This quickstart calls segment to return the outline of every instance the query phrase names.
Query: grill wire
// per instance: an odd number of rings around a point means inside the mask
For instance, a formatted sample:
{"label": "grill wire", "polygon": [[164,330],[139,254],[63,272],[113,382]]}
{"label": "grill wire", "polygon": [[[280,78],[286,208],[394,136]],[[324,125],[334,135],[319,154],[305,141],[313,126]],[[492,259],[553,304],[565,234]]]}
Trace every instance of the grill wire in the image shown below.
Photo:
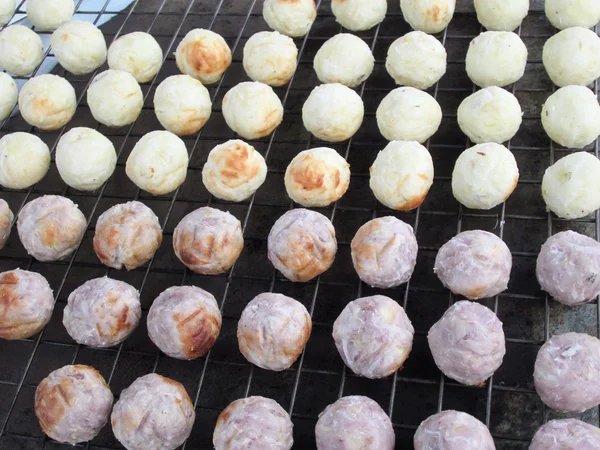
{"label": "grill wire", "polygon": [[[599,335],[600,315],[597,302],[574,308],[565,308],[541,293],[534,276],[535,259],[542,243],[552,234],[569,228],[599,239],[600,223],[598,214],[574,221],[560,220],[547,213],[539,190],[544,169],[568,151],[554,146],[541,127],[539,117],[542,103],[555,90],[541,65],[541,47],[555,31],[544,17],[542,0],[532,0],[530,13],[518,31],[529,49],[526,76],[512,87],[525,113],[521,130],[509,144],[522,171],[518,187],[506,203],[489,211],[479,212],[461,208],[451,195],[450,176],[455,158],[470,145],[457,127],[455,111],[461,100],[475,90],[464,71],[464,58],[469,41],[482,31],[468,0],[458,0],[457,13],[447,29],[438,36],[448,51],[448,73],[430,92],[439,100],[445,115],[439,132],[426,144],[434,159],[436,175],[432,190],[422,207],[410,213],[391,212],[376,203],[368,188],[368,168],[385,143],[376,129],[374,113],[379,102],[394,86],[383,65],[388,47],[396,38],[411,30],[401,17],[397,0],[390,1],[386,21],[372,30],[358,34],[371,46],[376,58],[375,72],[358,90],[365,103],[365,122],[355,138],[346,143],[331,145],[350,161],[352,172],[351,186],[345,197],[330,208],[319,209],[335,223],[339,249],[334,267],[311,283],[293,284],[281,278],[266,259],[266,237],[273,222],[292,206],[282,187],[286,164],[301,150],[324,144],[314,142],[302,126],[300,113],[303,102],[318,81],[312,70],[313,55],[326,39],[342,31],[331,13],[328,0],[319,1],[319,15],[309,35],[297,41],[301,63],[290,84],[277,89],[286,111],[283,124],[268,138],[252,143],[266,158],[270,170],[265,185],[248,201],[233,205],[211,197],[201,184],[201,169],[211,147],[233,137],[220,112],[221,99],[228,88],[246,79],[241,64],[241,50],[249,35],[268,29],[261,16],[262,0],[77,0],[76,19],[98,23],[109,43],[120,35],[134,31],[150,31],[164,48],[164,65],[156,79],[142,86],[146,102],[140,118],[130,127],[114,130],[99,125],[92,119],[84,94],[94,74],[76,77],[59,68],[48,44],[50,33],[42,33],[47,54],[39,70],[64,76],[74,85],[78,98],[77,113],[67,127],[57,132],[34,131],[18,114],[0,124],[0,136],[21,130],[38,134],[53,151],[62,133],[75,126],[90,126],[111,138],[119,155],[116,173],[97,193],[81,193],[65,187],[53,162],[45,179],[27,191],[2,190],[1,194],[16,214],[25,203],[43,194],[63,194],[78,204],[88,219],[88,229],[81,245],[67,262],[42,263],[30,258],[20,244],[15,229],[0,257],[0,270],[29,269],[45,275],[54,289],[57,304],[50,324],[34,338],[0,344],[0,450],[74,448],[51,441],[41,433],[33,412],[33,394],[38,383],[51,371],[69,363],[91,364],[102,373],[116,395],[139,376],[155,371],[182,382],[190,394],[198,416],[191,436],[182,449],[211,449],[212,430],[219,412],[231,401],[246,395],[262,395],[276,399],[293,416],[295,447],[299,449],[314,449],[314,427],[319,411],[342,395],[362,394],[377,400],[393,419],[398,449],[412,448],[412,436],[420,421],[443,409],[459,409],[474,415],[489,426],[498,449],[526,449],[536,428],[551,418],[564,417],[544,407],[533,388],[532,375],[535,356],[541,344],[556,332],[575,331]],[[506,241],[513,254],[513,271],[508,291],[483,303],[495,310],[504,324],[508,352],[499,371],[481,388],[464,387],[439,375],[426,346],[426,332],[456,298],[445,291],[431,270],[437,249],[459,231],[478,228],[494,232]],[[192,28],[208,28],[223,35],[232,49],[234,62],[220,82],[208,88],[214,101],[212,118],[197,136],[184,139],[191,155],[187,181],[172,194],[155,198],[139,190],[125,177],[124,163],[135,142],[145,133],[161,128],[153,114],[152,97],[158,82],[178,72],[172,55],[181,38]],[[346,371],[331,338],[332,323],[349,300],[374,293],[389,295],[402,303],[416,328],[414,348],[403,370],[384,380],[366,380]],[[254,369],[237,351],[236,324],[243,307],[254,295],[269,290],[292,296],[306,305],[313,319],[313,332],[305,352],[291,369],[278,373]],[[217,297],[224,318],[219,341],[207,356],[191,362],[174,360],[160,354],[147,337],[144,320],[151,302],[163,289],[176,284],[194,284],[209,290]],[[137,331],[118,348],[98,350],[74,344],[61,325],[62,313],[68,293],[88,279],[105,275],[125,281],[140,289],[144,315]],[[417,267],[408,285],[382,292],[359,283],[350,261],[349,242],[360,225],[371,218],[392,214],[413,225],[420,246]],[[185,270],[172,253],[173,226],[187,213],[205,204],[228,210],[243,222],[245,250],[229,275],[206,277]],[[110,206],[138,198],[158,214],[165,234],[163,244],[148,266],[129,272],[106,269],[95,257],[91,244],[96,217]],[[95,440],[75,447],[94,449],[121,449],[107,426]],[[598,407],[577,416],[598,426]],[[25,1],[21,1],[15,18],[25,19]],[[598,142],[586,149],[598,156]],[[27,80],[17,77],[20,86]]]}

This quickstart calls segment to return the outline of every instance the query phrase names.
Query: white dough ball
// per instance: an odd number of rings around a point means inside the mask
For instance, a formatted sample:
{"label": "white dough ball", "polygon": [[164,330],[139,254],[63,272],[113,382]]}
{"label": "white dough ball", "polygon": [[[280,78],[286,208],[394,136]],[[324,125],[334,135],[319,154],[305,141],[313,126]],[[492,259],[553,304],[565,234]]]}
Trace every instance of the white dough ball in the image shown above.
{"label": "white dough ball", "polygon": [[586,86],[592,84],[600,75],[600,37],[593,31],[580,27],[573,27],[562,31],[548,39],[543,48],[543,64],[551,80],[560,87],[570,85],[579,85]]}
{"label": "white dough ball", "polygon": [[387,12],[387,0],[332,0],[331,4],[331,8],[337,22],[347,29],[353,31],[361,31],[370,29],[383,21]]}
{"label": "white dough ball", "polygon": [[473,143],[495,142],[500,143],[505,142],[513,138],[521,126],[523,113],[517,99],[511,92],[493,85],[473,93],[462,101],[457,112],[459,126]]}
{"label": "white dough ball", "polygon": [[400,5],[404,19],[410,24],[413,29],[423,31],[427,33],[434,34],[443,30],[447,27],[453,16],[456,4],[456,0],[400,0]]}
{"label": "white dough ball", "polygon": [[7,118],[13,110],[17,103],[18,99],[18,87],[14,80],[7,73],[0,72],[0,122]]}
{"label": "white dough ball", "polygon": [[600,20],[600,3],[596,0],[545,0],[545,12],[548,19],[553,26],[561,30],[566,28],[578,26],[586,28],[590,28],[596,25]]}
{"label": "white dough ball", "polygon": [[297,66],[298,50],[292,38],[274,31],[274,32],[263,31],[255,34],[249,38],[243,49],[243,67],[250,78],[254,81],[258,81],[273,86],[282,86],[289,82],[296,70]]}
{"label": "white dough ball", "polygon": [[478,20],[487,30],[494,31],[512,31],[519,27],[524,18],[527,16],[529,8],[529,0],[475,0],[474,4]]}
{"label": "white dough ball", "polygon": [[597,139],[600,134],[600,105],[596,96],[589,88],[581,86],[567,86],[559,89],[548,98],[543,106],[541,115],[543,128],[551,139],[561,145],[568,148],[582,148],[590,144]]}
{"label": "white dough ball", "polygon": [[72,85],[65,79],[56,75],[44,74],[29,79],[23,86],[20,92],[18,103],[21,114],[26,121],[31,125],[43,130],[56,130],[61,128],[69,122],[75,113],[77,105],[77,100],[75,91]]}
{"label": "white dough ball", "polygon": [[70,21],[75,11],[75,4],[74,0],[28,0],[26,4],[27,16],[29,20],[35,27],[37,31],[53,31],[63,24]]}
{"label": "white dough ball", "polygon": [[40,181],[48,171],[50,164],[50,152],[48,146],[38,137],[32,134],[21,132],[9,134],[0,139],[0,185],[6,188],[13,189],[26,189]]}
{"label": "white dough ball", "polygon": [[3,26],[9,23],[10,20],[13,16],[15,12],[16,6],[16,0],[0,0],[0,26]]}
{"label": "white dough ball", "polygon": [[117,160],[117,156],[114,146],[110,140],[97,131],[90,128],[76,127],[64,134],[58,142],[55,156],[57,168],[61,177],[66,184],[75,189],[86,191],[92,191],[98,189],[113,174]]}
{"label": "white dough ball", "polygon": [[527,48],[519,36],[515,32],[495,31],[487,31],[474,38],[469,45],[466,58],[466,72],[473,83],[480,87],[497,86],[502,87],[516,82],[524,75],[528,53]]}
{"label": "white dough ball", "polygon": [[108,64],[111,69],[121,70],[131,73],[139,83],[145,83],[151,81],[156,75],[162,66],[163,58],[163,53],[161,47],[153,36],[148,33],[142,32],[134,32],[122,36],[116,39],[111,45],[108,50]]}
{"label": "white dough ball", "polygon": [[175,54],[177,66],[182,73],[189,75],[199,80],[204,84],[212,84],[217,82],[230,65],[232,61],[232,57],[231,50],[223,37],[212,31],[204,29],[194,29],[188,32],[178,46]]}
{"label": "white dough ball", "polygon": [[212,103],[208,90],[203,86],[201,82],[188,75],[173,75],[162,81],[156,90],[154,98],[154,106],[156,115],[163,128],[177,135],[182,136],[194,134],[204,127],[211,115]]}
{"label": "white dough ball", "polygon": [[140,86],[132,75],[125,71],[109,69],[97,75],[92,81],[87,92],[87,102],[93,116],[98,122],[109,127],[121,127],[133,123],[140,115],[144,102],[142,91]]}
{"label": "white dough ball", "polygon": [[41,38],[33,30],[21,25],[11,25],[0,32],[0,67],[8,72],[18,76],[25,76],[31,73],[40,65],[44,58],[44,48]]}
{"label": "white dough ball", "polygon": [[542,182],[542,194],[548,208],[559,217],[567,219],[576,219],[587,215],[600,208],[600,160],[591,154],[584,152],[576,152],[562,158],[546,170]]}
{"label": "white dough ball", "polygon": [[397,84],[411,86],[420,89],[426,89],[437,83],[446,72],[447,60],[447,54],[441,42],[436,38],[421,31],[412,31],[394,41],[387,51],[386,66],[387,71]]}
{"label": "white dough ball", "polygon": [[283,107],[279,98],[270,86],[260,82],[242,82],[228,91],[223,98],[222,107],[223,115],[228,126],[242,137],[251,140],[258,139],[270,135],[273,131],[283,120]]}
{"label": "white dough ball", "polygon": [[270,28],[286,35],[297,38],[302,37],[307,34],[316,18],[317,14],[317,9],[314,0],[265,0],[263,6],[263,17]]}
{"label": "white dough ball", "polygon": [[339,83],[319,85],[312,90],[302,109],[302,118],[304,127],[318,139],[331,142],[338,142],[350,139],[358,130],[362,123],[364,115],[364,105],[360,96],[353,90]]}
{"label": "white dough ball", "polygon": [[513,191],[518,183],[519,173],[516,161],[511,151],[504,146],[496,143],[485,143],[476,145],[462,152],[456,162],[452,176],[452,189],[454,197],[462,204],[469,208],[488,210],[504,202]]}
{"label": "white dough ball", "polygon": [[54,54],[60,65],[68,71],[76,75],[82,75],[90,73],[102,66],[106,60],[107,56],[107,48],[104,36],[101,30],[91,23],[77,20],[72,20],[62,25],[52,34],[51,45]]}
{"label": "white dough ball", "polygon": [[188,153],[184,142],[177,136],[167,131],[152,131],[141,138],[134,147],[126,163],[126,174],[138,187],[155,195],[162,195],[174,191],[184,182],[187,174],[188,160]]}
{"label": "white dough ball", "polygon": [[386,206],[394,210],[408,211],[416,208],[422,204],[433,182],[434,172],[433,162],[430,153],[425,147],[414,141],[391,141],[383,150],[379,152],[370,170],[370,187],[377,199]]}
{"label": "white dough ball", "polygon": [[377,124],[382,135],[388,140],[413,141],[424,142],[437,132],[442,120],[442,111],[440,106],[433,96],[421,90],[406,86],[394,89],[382,100],[376,112]]}
{"label": "white dough ball", "polygon": [[340,33],[331,38],[324,43],[318,51],[314,59],[314,69],[319,79],[323,83],[340,83],[352,88],[358,86],[366,80],[371,74],[374,68],[374,58],[370,48],[364,40],[352,34],[344,33]]}

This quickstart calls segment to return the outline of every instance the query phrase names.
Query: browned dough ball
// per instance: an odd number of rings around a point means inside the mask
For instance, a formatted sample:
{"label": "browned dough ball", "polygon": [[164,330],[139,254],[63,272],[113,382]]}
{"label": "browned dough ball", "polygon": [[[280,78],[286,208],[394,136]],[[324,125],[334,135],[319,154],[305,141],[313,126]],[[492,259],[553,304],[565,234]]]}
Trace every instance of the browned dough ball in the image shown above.
{"label": "browned dough ball", "polygon": [[244,243],[240,221],[229,213],[209,207],[201,207],[185,216],[176,227],[173,236],[173,244],[174,250],[179,260],[191,270],[204,275],[213,275],[223,273],[232,267],[241,253]]}
{"label": "browned dough ball", "polygon": [[10,236],[12,222],[14,218],[14,215],[10,209],[8,203],[4,199],[0,199],[0,250],[4,247],[6,243]]}
{"label": "browned dough ball", "polygon": [[254,396],[234,401],[226,408],[219,415],[213,435],[213,443],[215,450],[288,450],[292,448],[293,442],[293,425],[289,415],[277,402],[271,399],[258,396]]}
{"label": "browned dough ball", "polygon": [[282,294],[270,293],[263,293],[256,296],[245,308],[238,324],[237,334],[240,351],[248,361],[264,369],[279,371],[289,368],[301,354],[309,338],[312,327],[311,317],[305,307],[299,302]]}
{"label": "browned dough ball", "polygon": [[94,368],[84,365],[68,365],[50,373],[38,386],[35,393],[35,412],[43,432],[51,438],[62,443],[75,444],[88,441],[94,438],[108,421],[113,402],[113,394],[102,376]]}
{"label": "browned dough ball", "polygon": [[487,427],[480,421],[474,417],[466,413],[452,410],[447,410],[431,416],[421,423],[414,436],[414,450],[495,450],[495,445],[492,437]]}
{"label": "browned dough ball", "polygon": [[17,270],[0,273],[0,338],[11,340],[28,338],[39,332],[50,320],[54,306],[54,300],[53,293],[46,279],[38,273],[17,269]]}
{"label": "browned dough ball", "polygon": [[577,419],[560,419],[558,420],[552,420],[540,427],[536,432],[530,445],[529,450],[596,450],[600,449],[600,429],[592,425]]}
{"label": "browned dough ball", "polygon": [[307,282],[329,269],[333,263],[338,248],[333,225],[327,217],[315,211],[300,208],[289,211],[279,218],[273,226],[268,237],[268,257],[275,268],[291,281],[300,282]]}
{"label": "browned dough ball", "polygon": [[96,348],[104,348],[117,345],[122,342],[137,328],[141,315],[141,307],[139,293],[134,287],[122,281],[103,277],[90,280],[77,288],[69,295],[67,305],[64,310],[63,323],[68,333],[76,342]]}
{"label": "browned dough ball", "polygon": [[45,195],[27,203],[18,214],[17,229],[19,237],[28,254],[43,262],[55,261],[67,258],[78,246],[84,235],[87,224],[85,216],[70,199],[56,195]]}
{"label": "browned dough ball", "polygon": [[96,254],[102,263],[111,268],[120,269],[124,266],[128,271],[141,266],[151,259],[162,243],[162,231],[157,217],[151,209],[139,201],[132,201],[116,205],[107,210],[98,218],[93,243]]}
{"label": "browned dough ball", "polygon": [[174,380],[153,373],[138,378],[127,388],[122,391],[119,400],[115,403],[111,416],[111,422],[114,435],[121,444],[129,450],[173,450],[181,445],[190,435],[195,419],[195,411],[190,398],[183,385]]}
{"label": "browned dough ball", "polygon": [[213,295],[199,287],[191,286],[175,286],[167,289],[157,297],[150,308],[147,320],[147,327],[150,338],[161,351],[174,358],[190,360],[203,356],[211,349],[218,337],[222,321],[220,310]]}

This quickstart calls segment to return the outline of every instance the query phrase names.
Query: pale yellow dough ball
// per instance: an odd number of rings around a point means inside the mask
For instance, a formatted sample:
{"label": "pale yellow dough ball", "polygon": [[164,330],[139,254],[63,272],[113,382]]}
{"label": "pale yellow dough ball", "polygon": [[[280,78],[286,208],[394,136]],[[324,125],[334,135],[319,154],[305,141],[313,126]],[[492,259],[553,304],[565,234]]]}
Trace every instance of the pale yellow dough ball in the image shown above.
{"label": "pale yellow dough ball", "polygon": [[128,72],[134,76],[138,83],[146,83],[152,80],[161,68],[163,60],[163,53],[161,47],[153,36],[148,33],[142,32],[134,32],[122,36],[118,38],[113,42],[108,50],[108,64],[111,69],[122,70]]}
{"label": "pale yellow dough ball", "polygon": [[141,88],[134,77],[129,73],[124,71],[109,69],[97,75],[92,81],[87,93],[87,101],[93,116],[97,121],[109,127],[121,127],[133,123],[140,115],[143,105],[143,96]]}
{"label": "pale yellow dough ball", "polygon": [[302,37],[308,33],[317,16],[317,9],[314,0],[265,0],[263,4],[263,17],[270,28],[283,34],[296,38]]}
{"label": "pale yellow dough ball", "polygon": [[5,73],[0,72],[0,122],[7,118],[13,110],[17,103],[18,97],[18,87],[12,77]]}
{"label": "pale yellow dough ball", "polygon": [[25,76],[31,73],[40,65],[44,58],[44,48],[41,38],[31,29],[21,25],[10,25],[0,32],[0,67],[8,72],[17,76]]}
{"label": "pale yellow dough ball", "polygon": [[16,7],[16,0],[0,0],[0,26],[3,26],[9,23],[10,19],[13,17]]}
{"label": "pale yellow dough ball", "polygon": [[344,33],[340,33],[331,38],[324,43],[318,51],[314,59],[314,68],[321,83],[340,83],[352,88],[359,86],[362,83],[370,76],[374,68],[374,58],[370,48],[362,39],[352,34]]}
{"label": "pale yellow dough ball", "polygon": [[519,27],[524,18],[527,16],[529,8],[529,0],[475,0],[474,4],[479,22],[489,31],[512,31]]}
{"label": "pale yellow dough ball", "polygon": [[20,91],[18,103],[21,114],[30,125],[35,126],[43,130],[55,130],[61,128],[69,122],[75,113],[77,105],[76,93],[71,84],[65,79],[55,75],[45,74],[34,77],[27,81]]}
{"label": "pale yellow dough ball", "polygon": [[52,34],[51,45],[53,51],[59,63],[68,71],[76,75],[82,75],[90,73],[102,66],[106,60],[107,56],[107,48],[104,36],[101,30],[89,22],[73,20],[62,25]]}
{"label": "pale yellow dough ball", "polygon": [[37,31],[53,31],[63,24],[71,20],[75,10],[75,2],[72,0],[28,0],[26,4],[27,16],[29,20],[35,27]]}
{"label": "pale yellow dough ball", "polygon": [[243,67],[250,78],[254,81],[262,82],[271,86],[281,86],[289,82],[296,70],[297,66],[298,50],[293,40],[289,37],[275,31],[271,32],[264,31],[255,34],[249,38],[243,49]]}
{"label": "pale yellow dough ball", "polygon": [[427,33],[434,34],[443,30],[447,27],[453,16],[456,4],[456,0],[400,0],[400,5],[404,19],[410,24],[413,29],[423,31]]}
{"label": "pale yellow dough ball", "polygon": [[337,22],[347,29],[353,31],[361,31],[370,29],[383,21],[387,12],[387,0],[331,0],[331,8]]}
{"label": "pale yellow dough ball", "polygon": [[548,19],[553,26],[561,30],[566,28],[579,26],[586,28],[590,28],[596,25],[600,20],[600,3],[596,0],[545,0],[545,12]]}
{"label": "pale yellow dough ball", "polygon": [[13,189],[26,189],[40,181],[48,171],[50,164],[50,152],[48,146],[38,137],[29,133],[19,132],[9,134],[0,139],[0,185],[6,188]]}

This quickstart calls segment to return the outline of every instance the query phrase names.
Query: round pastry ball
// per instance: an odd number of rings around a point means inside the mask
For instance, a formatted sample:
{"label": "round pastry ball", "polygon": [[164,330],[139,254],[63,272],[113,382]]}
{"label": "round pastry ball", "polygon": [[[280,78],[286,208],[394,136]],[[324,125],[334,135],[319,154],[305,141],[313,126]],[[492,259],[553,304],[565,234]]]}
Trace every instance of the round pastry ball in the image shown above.
{"label": "round pastry ball", "polygon": [[46,174],[49,169],[51,158],[49,148],[39,137],[29,133],[21,132],[15,132],[4,136],[0,140],[0,185],[6,188],[13,189],[27,189],[41,180]]}
{"label": "round pastry ball", "polygon": [[433,96],[421,90],[406,86],[394,89],[384,97],[377,109],[376,115],[378,127],[382,135],[389,141],[411,141],[424,142],[437,132],[442,120],[442,111],[440,106]]}
{"label": "round pastry ball", "polygon": [[27,17],[38,32],[43,31],[53,31],[63,24],[70,21],[75,11],[75,2],[72,0],[28,0],[26,5]]}
{"label": "round pastry ball", "polygon": [[306,207],[325,207],[338,200],[346,193],[350,182],[350,167],[346,160],[334,149],[323,147],[303,151],[293,158],[286,170],[285,177],[285,187],[290,198],[297,203]]}
{"label": "round pastry ball", "polygon": [[71,129],[61,137],[57,145],[55,158],[58,171],[64,182],[74,189],[86,191],[94,191],[103,185],[113,173],[116,166],[117,156],[114,146],[110,140],[94,129],[82,127],[77,127]]}
{"label": "round pastry ball", "polygon": [[314,69],[319,80],[323,83],[340,83],[351,88],[357,87],[365,81],[371,74],[374,68],[374,58],[370,48],[364,40],[352,34],[344,33],[340,33],[327,40],[316,53],[314,60]]}
{"label": "round pastry ball", "polygon": [[41,38],[31,29],[21,25],[10,25],[0,32],[0,67],[8,72],[18,76],[25,76],[31,73],[40,65],[44,58],[44,47]]}
{"label": "round pastry ball", "polygon": [[0,26],[3,26],[9,23],[15,12],[16,6],[16,0],[0,0]]}
{"label": "round pastry ball", "polygon": [[331,8],[337,22],[347,29],[353,31],[362,31],[370,29],[383,21],[387,12],[387,0],[332,0],[331,4]]}
{"label": "round pastry ball", "polygon": [[150,339],[162,352],[173,358],[188,360],[195,359],[205,355],[213,346],[217,339],[220,331],[222,320],[220,311],[214,296],[201,288],[193,286],[177,286],[166,289],[155,299],[148,313],[147,326]]}
{"label": "round pastry ball", "polygon": [[174,250],[179,260],[191,270],[204,275],[215,275],[225,272],[231,268],[241,253],[244,243],[240,221],[228,212],[209,207],[201,207],[185,216],[175,228],[173,236],[173,244]]}
{"label": "round pastry ball", "polygon": [[271,32],[263,31],[255,34],[250,37],[244,47],[243,52],[243,66],[245,71],[252,80],[264,83],[271,86],[282,86],[289,82],[296,70],[297,66],[298,50],[296,45],[292,39],[275,31]]}
{"label": "round pastry ball", "polygon": [[600,429],[590,424],[584,422],[579,419],[566,419],[552,420],[541,426],[536,432],[529,448],[531,450],[558,450],[571,448],[581,450],[594,450],[600,447]]}
{"label": "round pastry ball", "polygon": [[362,123],[364,115],[364,105],[360,96],[353,90],[339,83],[332,83],[318,86],[313,89],[302,108],[302,118],[304,127],[318,139],[330,142],[340,142],[350,139],[358,130]]}
{"label": "round pastry ball", "polygon": [[23,86],[20,92],[18,101],[21,114],[26,121],[31,125],[37,127],[42,130],[56,130],[66,125],[71,119],[75,113],[77,105],[77,100],[74,88],[66,79],[52,74],[44,74],[29,79]]}
{"label": "round pastry ball", "polygon": [[134,76],[138,83],[146,83],[152,80],[161,68],[163,60],[163,53],[160,46],[154,37],[148,33],[142,32],[134,32],[121,36],[113,41],[108,50],[108,64],[110,69],[121,70],[128,72]]}
{"label": "round pastry ball", "polygon": [[107,48],[104,36],[101,30],[93,24],[89,22],[76,20],[72,20],[60,26],[52,35],[51,46],[54,54],[60,65],[68,71],[76,75],[84,75],[92,72],[102,66],[107,58]]}
{"label": "round pastry ball", "polygon": [[547,292],[556,300],[563,304],[571,306],[588,302],[600,296],[600,243],[594,239],[570,230],[557,233],[549,238],[543,245],[537,258],[536,275],[542,289]]}
{"label": "round pastry ball", "polygon": [[132,124],[140,115],[143,105],[144,100],[141,88],[133,76],[129,73],[124,71],[109,69],[97,75],[92,81],[87,92],[87,99],[88,105],[95,120],[108,127],[112,127],[116,128]]}
{"label": "round pastry ball", "polygon": [[471,300],[493,297],[507,289],[512,263],[512,257],[510,251],[502,239],[491,233],[480,230],[470,230],[458,234],[440,248],[435,260],[434,272],[436,273],[443,285],[457,295],[462,295]]}
{"label": "round pastry ball", "polygon": [[150,208],[138,201],[133,201],[122,204],[115,205],[100,215],[97,222],[93,242],[95,252],[101,262],[110,268],[132,270],[141,266],[152,258],[162,242],[162,232],[158,218]]}
{"label": "round pastry ball", "polygon": [[494,31],[512,31],[519,27],[528,13],[530,0],[475,0],[474,4],[478,20],[487,30]]}
{"label": "round pastry ball", "polygon": [[153,448],[160,449],[174,449],[180,446],[190,435],[195,419],[195,411],[191,400],[183,385],[174,380],[153,373],[138,378],[127,388],[122,391],[119,400],[115,403],[111,416],[111,420],[113,432],[118,441],[125,447],[132,450],[140,450]]}
{"label": "round pastry ball", "polygon": [[516,82],[524,75],[528,53],[527,48],[519,36],[515,32],[499,31],[487,31],[474,38],[469,45],[466,58],[466,72],[473,83],[480,87],[496,86],[503,87]]}
{"label": "round pastry ball", "polygon": [[203,166],[202,175],[203,184],[212,195],[223,200],[239,202],[251,197],[264,182],[267,175],[267,166],[263,156],[250,145],[240,140],[230,140],[213,148],[209,154],[207,161]]}
{"label": "round pastry ball", "polygon": [[414,436],[414,444],[415,450],[443,449],[446,450],[496,450],[493,439],[487,427],[480,421],[474,417],[466,413],[453,410],[447,410],[431,416],[422,422],[419,426]]}
{"label": "round pastry ball", "polygon": [[393,450],[395,446],[395,433],[390,419],[378,403],[366,396],[347,396],[341,398],[334,403],[328,406],[320,413],[315,429],[315,437],[318,450],[337,450],[354,448],[358,449],[381,450]]}
{"label": "round pastry ball", "polygon": [[446,72],[447,53],[441,42],[436,38],[421,31],[412,31],[394,41],[388,49],[385,68],[398,85],[411,86],[420,89],[427,89],[437,83]]}
{"label": "round pastry ball", "polygon": [[213,434],[213,443],[215,450],[231,450],[244,448],[278,450],[290,450],[293,445],[293,424],[288,413],[274,400],[258,396],[253,396],[233,401],[219,416]]}
{"label": "round pastry ball", "polygon": [[502,145],[494,143],[487,143],[474,146],[462,152],[456,161],[452,175],[452,191],[454,196],[460,203],[469,208],[488,210],[502,203],[509,197],[516,187],[519,179],[519,171],[516,161],[512,152]]}
{"label": "round pastry ball", "polygon": [[232,60],[231,50],[222,36],[212,31],[204,29],[193,29],[187,33],[183,40],[180,42],[175,53],[176,61],[177,66],[182,73],[189,75],[206,85],[216,83],[231,64]]}
{"label": "round pastry ball", "polygon": [[87,281],[76,289],[69,295],[67,304],[64,310],[63,323],[68,333],[77,343],[89,346],[93,348],[106,348],[118,345],[131,335],[138,325],[142,313],[139,292],[132,286],[122,281],[111,279],[105,276]]}
{"label": "round pastry ball", "polygon": [[361,280],[372,287],[381,288],[392,288],[407,282],[415,269],[418,246],[416,238],[412,227],[406,223],[392,216],[386,216],[371,220],[359,228],[351,243],[351,253],[353,265]]}
{"label": "round pastry ball", "polygon": [[126,162],[126,174],[139,188],[155,195],[165,195],[175,190],[186,180],[189,157],[186,146],[182,139],[167,131],[152,131],[143,136],[134,147]]}
{"label": "round pastry ball", "polygon": [[4,199],[0,199],[0,250],[4,247],[6,243],[10,236],[12,223],[14,219],[14,215],[10,209],[9,205]]}
{"label": "round pastry ball", "polygon": [[441,319],[432,326],[427,337],[430,349],[437,367],[448,377],[468,386],[483,386],[485,382],[501,365],[506,352],[503,325],[494,312],[488,308],[478,303],[463,300],[455,303],[444,314]]}
{"label": "round pastry ball", "polygon": [[250,362],[261,368],[276,371],[281,371],[290,368],[301,354],[309,338],[312,328],[311,318],[305,307],[299,302],[289,297],[274,293],[263,293],[256,296],[245,308],[238,323],[237,335],[240,352]]}
{"label": "round pastry ball", "polygon": [[403,211],[409,211],[421,206],[433,182],[434,172],[433,161],[429,152],[424,146],[414,141],[391,141],[383,150],[379,152],[370,170],[370,187],[377,199],[386,206],[392,209]]}
{"label": "round pastry ball", "polygon": [[44,195],[33,200],[26,204],[18,214],[17,229],[20,239],[28,254],[40,261],[47,262],[65,259],[79,246],[85,232],[87,224],[86,218],[76,205],[68,198],[56,195]]}
{"label": "round pastry ball", "polygon": [[242,82],[228,91],[223,98],[222,107],[223,115],[228,126],[239,135],[249,140],[255,140],[270,135],[273,131],[283,120],[283,107],[279,98],[270,86],[259,82]]}
{"label": "round pastry ball", "polygon": [[0,72],[0,122],[8,118],[16,105],[18,100],[18,87],[14,80],[7,74],[3,72]]}
{"label": "round pastry ball", "polygon": [[409,23],[413,29],[432,34],[440,32],[447,27],[453,16],[456,4],[456,0],[401,0],[400,3],[403,17]]}
{"label": "round pastry ball", "polygon": [[593,28],[600,20],[600,4],[595,0],[572,0],[568,1],[562,0],[545,0],[545,12],[548,19],[553,26],[561,30],[572,27],[576,27]]}
{"label": "round pastry ball", "polygon": [[154,106],[156,115],[160,123],[166,130],[179,136],[193,135],[204,127],[211,115],[212,103],[208,90],[197,80],[188,75],[174,75],[167,78],[159,84],[154,97]]}
{"label": "round pastry ball", "polygon": [[75,444],[92,440],[100,431],[108,421],[114,398],[112,393],[101,374],[92,367],[84,365],[68,365],[52,372],[40,382],[35,393],[35,412],[43,432],[56,441],[63,443]]}
{"label": "round pastry ball", "polygon": [[307,282],[329,269],[333,263],[338,248],[333,225],[327,217],[315,211],[304,209],[294,209],[286,213],[275,222],[268,236],[268,257],[272,264],[288,279],[295,282]]}
{"label": "round pastry ball", "polygon": [[29,338],[43,329],[50,320],[54,307],[54,298],[53,293],[46,279],[38,273],[18,269],[0,273],[0,303],[2,310],[0,317],[0,338],[9,340]]}
{"label": "round pastry ball", "polygon": [[584,217],[600,208],[600,161],[595,156],[585,152],[576,152],[562,158],[547,169],[544,174],[542,182],[542,194],[547,207],[559,217],[567,219],[574,219]]}
{"label": "round pastry ball", "polygon": [[571,332],[555,335],[540,348],[534,365],[534,382],[536,390],[542,401],[552,409],[562,412],[574,412],[581,413],[600,404],[600,340],[588,334]]}
{"label": "round pastry ball", "polygon": [[263,17],[270,28],[291,37],[298,38],[305,36],[310,29],[317,16],[317,9],[314,0],[296,0],[292,1],[286,0],[265,0],[263,6]]}

